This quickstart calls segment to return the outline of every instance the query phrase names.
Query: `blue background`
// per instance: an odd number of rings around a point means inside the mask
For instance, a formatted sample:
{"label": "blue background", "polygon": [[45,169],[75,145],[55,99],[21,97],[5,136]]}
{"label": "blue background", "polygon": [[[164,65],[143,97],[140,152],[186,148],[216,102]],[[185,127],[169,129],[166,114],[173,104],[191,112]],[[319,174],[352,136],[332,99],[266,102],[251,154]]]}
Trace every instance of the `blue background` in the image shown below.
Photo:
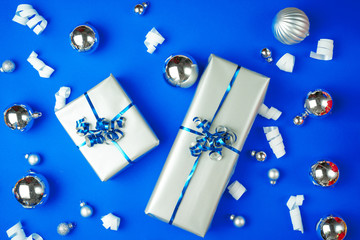
{"label": "blue background", "polygon": [[[347,239],[360,239],[359,182],[359,113],[357,104],[359,89],[358,79],[359,51],[358,2],[349,0],[283,1],[258,0],[254,1],[152,1],[145,15],[138,16],[132,12],[138,1],[29,1],[3,1],[0,10],[1,35],[0,60],[12,59],[17,65],[16,71],[10,74],[0,73],[0,106],[2,110],[12,103],[27,103],[44,114],[27,133],[13,132],[1,122],[0,227],[0,239],[7,239],[5,231],[21,219],[27,235],[37,231],[44,239],[59,239],[55,229],[60,222],[69,221],[77,223],[76,228],[66,239],[201,239],[194,235],[145,215],[144,210],[181,123],[191,102],[196,86],[186,89],[170,87],[162,78],[163,61],[172,53],[187,52],[197,60],[201,74],[206,66],[209,55],[213,53],[245,67],[271,77],[265,103],[281,110],[284,115],[276,122],[258,116],[245,144],[232,180],[240,181],[248,190],[240,200],[236,201],[226,192],[222,198],[206,239],[316,239],[315,225],[324,214],[335,213],[343,217],[349,226]],[[61,86],[70,86],[72,90],[71,101],[107,77],[111,72],[117,78],[159,137],[161,144],[136,164],[107,182],[101,182],[53,114],[54,95]],[[45,205],[31,210],[23,209],[11,193],[13,186],[31,167],[23,157],[28,152],[36,152],[42,155],[42,163],[31,168],[46,176],[50,184],[50,197]],[[272,18],[284,7],[298,7],[308,15],[311,24],[310,35],[302,43],[292,46],[283,45],[274,38],[271,31]],[[303,110],[303,103],[307,92],[318,88],[327,89],[335,100],[332,115],[323,119],[308,119],[303,127],[294,127],[291,119]],[[74,27],[88,21],[99,30],[100,46],[93,54],[79,54],[69,46],[69,33]],[[320,159],[329,159],[337,164],[342,174],[335,188],[319,188],[310,183],[309,172],[311,165]],[[19,3],[30,3],[50,24],[39,37],[28,28],[11,21]],[[288,151],[284,158],[278,159],[273,155],[262,131],[262,126],[278,125]],[[290,195],[305,194],[305,201],[301,209],[305,233],[293,231],[286,203]],[[275,62],[287,51],[297,57],[293,74],[280,71],[275,64],[268,64],[258,55],[263,46],[272,49]],[[309,58],[310,51],[316,51],[317,41],[321,38],[334,39],[334,59],[327,62]],[[44,62],[56,70],[50,79],[41,78],[26,60],[32,51],[36,51]],[[147,53],[143,43],[146,34],[154,26],[166,39],[152,55]],[[112,212],[122,218],[120,229],[116,232],[104,229],[100,217]],[[79,215],[79,200],[84,200],[94,207],[94,215],[86,220]],[[227,216],[234,213],[246,217],[246,226],[241,229],[235,228]],[[275,187],[268,184],[267,171],[273,167],[279,168],[281,175]],[[249,150],[265,150],[269,156],[267,162],[261,163],[250,157]]]}

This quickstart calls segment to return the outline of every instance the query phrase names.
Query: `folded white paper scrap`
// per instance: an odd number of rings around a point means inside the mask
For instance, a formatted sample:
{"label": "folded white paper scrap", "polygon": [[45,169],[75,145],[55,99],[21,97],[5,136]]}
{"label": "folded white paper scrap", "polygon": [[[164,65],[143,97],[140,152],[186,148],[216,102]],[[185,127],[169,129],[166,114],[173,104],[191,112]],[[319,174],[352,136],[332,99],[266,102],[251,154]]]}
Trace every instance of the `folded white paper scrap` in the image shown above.
{"label": "folded white paper scrap", "polygon": [[286,152],[282,137],[279,131],[278,127],[274,126],[270,126],[272,127],[263,127],[264,132],[268,141],[269,141],[270,146],[277,158],[280,158],[285,155]]}
{"label": "folded white paper scrap", "polygon": [[17,8],[15,15],[12,20],[22,25],[26,25],[31,29],[38,35],[43,32],[47,25],[47,21],[40,15],[38,13],[32,6],[33,5],[25,4],[19,4]]}
{"label": "folded white paper scrap", "polygon": [[35,233],[32,234],[28,237],[27,238],[23,229],[22,230],[22,226],[21,222],[19,222],[12,227],[6,231],[7,234],[9,238],[10,238],[13,240],[43,240],[43,239],[39,234]]}
{"label": "folded white paper scrap", "polygon": [[147,52],[151,54],[154,52],[158,44],[162,44],[163,43],[165,39],[164,38],[156,29],[157,28],[153,28],[147,33],[146,37],[146,41],[145,39],[144,43],[147,48]]}
{"label": "folded white paper scrap", "polygon": [[101,218],[102,222],[103,222],[103,226],[107,229],[111,228],[109,229],[116,231],[117,231],[119,227],[120,223],[120,218],[116,216],[111,213],[109,213]]}
{"label": "folded white paper scrap", "polygon": [[277,109],[273,107],[270,108],[270,109],[264,104],[262,104],[259,109],[258,114],[263,117],[268,119],[272,119],[276,121],[281,116],[282,112]]}
{"label": "folded white paper scrap", "polygon": [[32,52],[28,58],[27,60],[38,72],[41,78],[49,78],[52,74],[54,71],[54,69],[46,65],[43,61],[38,58],[38,54],[36,52],[32,51]]}
{"label": "folded white paper scrap", "polygon": [[232,196],[234,198],[237,200],[239,200],[242,195],[247,191],[245,187],[240,183],[238,181],[234,181],[229,187],[228,185],[228,190],[229,192]]}
{"label": "folded white paper scrap", "polygon": [[304,232],[301,215],[299,208],[299,206],[302,206],[304,200],[304,196],[302,195],[298,195],[296,196],[291,196],[288,201],[287,203],[287,207],[289,208],[291,220],[293,226],[293,230],[301,231],[302,233]]}
{"label": "folded white paper scrap", "polygon": [[66,104],[66,99],[70,96],[71,92],[71,89],[68,87],[64,86],[59,89],[59,90],[55,95],[56,102],[55,105],[54,110],[55,112],[63,108]]}
{"label": "folded white paper scrap", "polygon": [[334,59],[333,58],[333,50],[334,46],[333,44],[333,40],[329,39],[320,39],[318,42],[317,49],[316,53],[312,51],[310,53],[310,57],[315,59],[322,60],[326,60],[326,61]]}
{"label": "folded white paper scrap", "polygon": [[293,71],[294,66],[295,62],[295,57],[292,55],[288,53],[286,53],[277,61],[276,65],[279,69],[283,71],[292,73]]}

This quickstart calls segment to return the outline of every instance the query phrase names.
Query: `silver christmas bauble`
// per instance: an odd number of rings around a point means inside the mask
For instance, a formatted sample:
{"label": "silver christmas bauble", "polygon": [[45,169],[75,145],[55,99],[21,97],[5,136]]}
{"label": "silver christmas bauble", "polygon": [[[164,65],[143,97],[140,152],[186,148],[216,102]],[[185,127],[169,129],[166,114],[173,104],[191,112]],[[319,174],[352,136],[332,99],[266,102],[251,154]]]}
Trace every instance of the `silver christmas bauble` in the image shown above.
{"label": "silver christmas bauble", "polygon": [[327,115],[332,110],[333,102],[331,95],[326,91],[321,89],[317,89],[319,90],[312,91],[308,93],[304,105],[305,111],[302,115],[294,117],[293,121],[295,125],[302,125],[307,117],[308,115],[317,117],[321,117]]}
{"label": "silver christmas bauble", "polygon": [[141,4],[137,4],[134,8],[134,12],[139,15],[143,15],[145,12],[145,11],[149,4],[148,2],[145,2]]}
{"label": "silver christmas bauble", "polygon": [[272,51],[271,53],[270,49],[267,48],[263,48],[261,51],[261,55],[267,62],[271,63],[273,61],[272,56]]}
{"label": "silver christmas bauble", "polygon": [[267,156],[267,154],[263,151],[255,152],[257,151],[252,151],[251,154],[251,156],[256,158],[256,160],[262,162],[266,160]]}
{"label": "silver christmas bauble", "polygon": [[72,223],[67,223],[63,222],[65,223],[60,223],[57,227],[57,233],[62,236],[65,236],[69,234],[71,230],[72,229],[74,228],[74,224]]}
{"label": "silver christmas bauble", "polygon": [[37,165],[40,161],[40,155],[35,153],[30,153],[25,155],[25,159],[27,159],[30,165]]}
{"label": "silver christmas bauble", "polygon": [[18,130],[22,132],[28,130],[32,127],[33,123],[33,119],[39,118],[42,114],[39,112],[34,112],[31,108],[31,107],[25,104],[15,104],[7,108],[4,112],[4,120],[6,125],[13,130]]}
{"label": "silver christmas bauble", "polygon": [[320,219],[318,223],[317,224],[316,229],[318,233],[323,240],[343,240],[345,237],[347,233],[347,226],[345,222],[342,218],[338,217],[333,217],[335,216],[331,215],[324,218]]}
{"label": "silver christmas bauble", "polygon": [[268,176],[270,180],[270,182],[272,185],[276,184],[277,181],[280,175],[279,171],[277,169],[273,168],[268,171]]}
{"label": "silver christmas bauble", "polygon": [[230,220],[232,220],[235,227],[241,228],[242,227],[245,225],[245,221],[244,217],[240,216],[231,215],[230,218]]}
{"label": "silver christmas bauble", "polygon": [[192,86],[196,81],[198,77],[198,66],[195,60],[191,56],[180,54],[176,55],[172,55],[166,59],[164,68],[163,75],[165,79],[170,85],[185,88]]}
{"label": "silver christmas bauble", "polygon": [[49,194],[49,190],[48,183],[45,177],[40,174],[35,173],[30,171],[27,175],[19,180],[15,185],[13,189],[13,193],[18,202],[25,208],[34,208],[39,205],[41,205],[45,203],[47,199]]}
{"label": "silver christmas bauble", "polygon": [[91,206],[87,205],[85,202],[81,202],[80,205],[81,209],[80,207],[80,212],[81,216],[86,218],[91,216],[93,214],[93,210]]}
{"label": "silver christmas bauble", "polygon": [[290,8],[286,8],[277,13],[273,21],[272,29],[274,34],[275,38],[281,42],[281,43],[289,45],[296,44],[302,41],[309,35],[309,31],[310,25],[309,20],[306,14],[301,10],[297,8],[291,7]]}
{"label": "silver christmas bauble", "polygon": [[15,69],[15,64],[14,62],[10,60],[7,60],[3,62],[1,67],[0,70],[1,72],[10,73],[14,71]]}
{"label": "silver christmas bauble", "polygon": [[99,40],[99,36],[95,28],[94,27],[87,24],[82,25],[78,26],[70,33],[70,39],[71,45],[76,51],[81,52],[90,52],[88,53],[95,51],[98,46]]}
{"label": "silver christmas bauble", "polygon": [[313,180],[314,184],[319,186],[326,187],[334,185],[338,180],[339,176],[339,170],[337,166],[333,163],[329,161],[321,160],[323,161],[319,161],[311,167],[311,171],[310,174]]}

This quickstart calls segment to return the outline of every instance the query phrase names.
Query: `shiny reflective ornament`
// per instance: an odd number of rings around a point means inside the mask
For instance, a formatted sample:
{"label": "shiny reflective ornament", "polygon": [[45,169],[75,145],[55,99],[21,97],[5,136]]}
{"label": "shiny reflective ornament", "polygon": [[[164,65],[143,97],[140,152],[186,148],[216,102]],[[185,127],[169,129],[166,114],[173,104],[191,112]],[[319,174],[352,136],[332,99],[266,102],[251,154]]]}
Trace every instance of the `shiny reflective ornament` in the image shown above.
{"label": "shiny reflective ornament", "polygon": [[80,212],[81,216],[85,218],[89,217],[93,214],[93,210],[91,206],[87,205],[85,202],[81,202],[80,205],[81,209],[80,207]]}
{"label": "shiny reflective ornament", "polygon": [[63,222],[65,223],[60,223],[57,228],[57,233],[62,236],[65,236],[69,234],[72,228],[73,229],[75,226],[75,224],[71,223],[67,223]]}
{"label": "shiny reflective ornament", "polygon": [[252,151],[251,154],[251,156],[256,158],[257,161],[262,162],[266,160],[267,156],[267,154],[263,151],[255,152],[257,151]]}
{"label": "shiny reflective ornament", "polygon": [[14,62],[10,60],[7,60],[3,62],[1,67],[0,70],[1,72],[10,73],[14,71],[15,69],[15,64]]}
{"label": "shiny reflective ornament", "polygon": [[271,63],[273,60],[272,55],[272,51],[271,53],[270,49],[266,48],[263,48],[261,51],[261,56],[269,63]]}
{"label": "shiny reflective ornament", "polygon": [[309,35],[309,31],[310,25],[309,20],[307,16],[303,11],[297,8],[291,7],[290,8],[286,8],[280,11],[274,18],[272,27],[273,33],[276,39],[280,41],[281,43],[289,45],[296,44],[302,41]]}
{"label": "shiny reflective ornament", "polygon": [[40,155],[35,153],[30,153],[25,155],[25,159],[27,159],[29,164],[33,166],[39,164],[40,160]]}
{"label": "shiny reflective ornament", "polygon": [[134,12],[139,15],[143,15],[145,12],[145,11],[149,4],[148,2],[145,2],[141,4],[137,4],[134,8]]}
{"label": "shiny reflective ornament", "polygon": [[45,203],[47,199],[49,194],[49,190],[48,183],[45,177],[40,174],[30,171],[27,175],[19,180],[15,185],[12,191],[15,197],[20,204],[25,208],[34,208],[39,205],[41,205]]}
{"label": "shiny reflective ornament", "polygon": [[195,60],[190,56],[180,54],[178,55],[172,55],[166,59],[165,64],[163,75],[165,79],[170,85],[185,88],[191,87],[196,81],[198,77],[198,66]]}
{"label": "shiny reflective ornament", "polygon": [[311,170],[310,175],[312,176],[313,182],[314,184],[319,186],[326,187],[334,185],[338,180],[339,176],[339,170],[337,166],[333,163],[329,161],[321,160],[323,161],[319,161],[311,167]]}
{"label": "shiny reflective ornament", "polygon": [[321,117],[326,115],[332,110],[333,102],[331,95],[326,91],[324,90],[319,89],[319,90],[312,91],[307,94],[307,97],[304,104],[305,112],[300,115],[296,116],[293,120],[293,123],[298,126],[303,124],[305,119],[310,115],[310,116]]}
{"label": "shiny reflective ornament", "polygon": [[82,25],[78,26],[70,33],[70,39],[71,45],[76,51],[81,52],[90,52],[88,53],[95,51],[98,46],[99,40],[99,36],[95,28],[94,27],[87,24]]}
{"label": "shiny reflective ornament", "polygon": [[345,222],[342,218],[338,217],[333,217],[335,216],[331,215],[330,216],[320,219],[316,227],[316,229],[318,233],[323,240],[340,240],[344,239],[347,233],[347,226]]}
{"label": "shiny reflective ornament", "polygon": [[31,108],[31,107],[25,104],[15,104],[10,107],[4,111],[4,120],[6,125],[13,130],[18,130],[22,132],[28,130],[32,127],[33,123],[33,119],[35,119],[40,117],[43,115],[39,112],[34,112]]}
{"label": "shiny reflective ornament", "polygon": [[279,171],[277,169],[273,168],[268,171],[268,176],[270,180],[270,183],[273,185],[275,185],[280,175]]}
{"label": "shiny reflective ornament", "polygon": [[240,216],[231,215],[230,218],[230,220],[232,220],[235,227],[241,228],[242,227],[245,225],[245,221],[244,217]]}

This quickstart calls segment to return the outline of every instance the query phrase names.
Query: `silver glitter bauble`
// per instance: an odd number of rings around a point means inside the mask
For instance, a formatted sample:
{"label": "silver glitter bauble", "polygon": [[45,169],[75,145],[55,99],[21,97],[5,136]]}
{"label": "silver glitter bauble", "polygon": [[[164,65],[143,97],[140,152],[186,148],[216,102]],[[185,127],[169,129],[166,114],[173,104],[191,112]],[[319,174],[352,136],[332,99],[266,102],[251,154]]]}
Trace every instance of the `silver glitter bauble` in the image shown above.
{"label": "silver glitter bauble", "polygon": [[35,173],[30,171],[27,175],[19,180],[15,185],[12,191],[15,197],[20,204],[25,208],[34,208],[39,205],[41,205],[45,203],[47,199],[49,194],[49,190],[48,183],[45,177],[40,174]]}
{"label": "silver glitter bauble", "polygon": [[85,202],[81,202],[80,205],[81,209],[80,207],[80,212],[81,216],[86,218],[91,216],[93,214],[93,210],[91,206],[87,205]]}
{"label": "silver glitter bauble", "polygon": [[273,61],[272,56],[272,51],[271,53],[270,49],[267,48],[263,48],[261,51],[261,55],[267,62],[271,63]]}
{"label": "silver glitter bauble", "polygon": [[31,108],[31,107],[25,104],[15,104],[7,108],[4,112],[4,120],[6,125],[13,130],[18,130],[22,132],[25,131],[29,130],[33,124],[33,120],[42,116],[43,115],[39,112],[34,112]]}
{"label": "silver glitter bauble", "polygon": [[251,154],[251,156],[256,158],[256,160],[262,162],[266,160],[267,156],[267,154],[263,151],[255,152],[257,151],[252,151]]}
{"label": "silver glitter bauble", "polygon": [[293,121],[295,125],[302,125],[307,117],[308,116],[321,117],[327,115],[332,110],[333,102],[331,95],[326,91],[321,89],[317,89],[319,90],[312,91],[308,93],[304,104],[305,112],[300,115],[295,117]]}
{"label": "silver glitter bauble", "polygon": [[304,12],[298,8],[290,7],[291,8],[286,8],[280,11],[274,18],[272,27],[275,38],[281,42],[281,43],[289,45],[296,44],[304,40],[309,34],[310,23],[308,18]]}
{"label": "silver glitter bauble", "polygon": [[334,185],[338,180],[339,176],[339,170],[337,166],[333,163],[329,161],[321,160],[323,161],[319,161],[311,167],[311,170],[310,175],[312,176],[313,182],[316,185],[326,187]]}
{"label": "silver glitter bauble", "polygon": [[1,67],[0,70],[1,72],[10,73],[14,71],[15,69],[15,64],[14,62],[10,60],[7,60],[3,62]]}
{"label": "silver glitter bauble", "polygon": [[71,45],[76,51],[81,52],[91,52],[95,51],[98,46],[99,40],[99,36],[95,28],[94,27],[87,24],[82,25],[78,26],[70,33],[70,39]]}
{"label": "silver glitter bauble", "polygon": [[57,227],[57,233],[62,236],[65,236],[69,234],[71,229],[72,229],[76,226],[72,223],[67,223],[63,222],[65,223],[60,223]]}
{"label": "silver glitter bauble", "polygon": [[25,155],[25,159],[27,159],[29,164],[33,166],[33,165],[37,165],[40,161],[40,157],[39,154],[34,153],[30,153]]}
{"label": "silver glitter bauble", "polygon": [[143,15],[145,12],[145,11],[149,4],[148,2],[145,2],[141,4],[137,4],[134,8],[134,12],[139,15]]}
{"label": "silver glitter bauble", "polygon": [[234,226],[235,226],[239,228],[244,226],[245,225],[245,221],[244,217],[240,216],[231,215],[230,218],[231,221],[232,219]]}
{"label": "silver glitter bauble", "polygon": [[270,182],[272,185],[276,184],[277,181],[280,175],[279,171],[277,169],[273,168],[268,171],[268,176],[270,180]]}
{"label": "silver glitter bauble", "polygon": [[165,79],[170,85],[185,88],[192,86],[196,81],[198,77],[198,66],[195,60],[191,56],[179,54],[180,55],[172,55],[166,59],[165,64],[163,75]]}
{"label": "silver glitter bauble", "polygon": [[331,215],[330,216],[320,219],[318,223],[317,224],[316,229],[318,233],[323,240],[343,240],[345,237],[347,233],[347,226],[345,222],[342,218],[338,217],[335,217]]}

